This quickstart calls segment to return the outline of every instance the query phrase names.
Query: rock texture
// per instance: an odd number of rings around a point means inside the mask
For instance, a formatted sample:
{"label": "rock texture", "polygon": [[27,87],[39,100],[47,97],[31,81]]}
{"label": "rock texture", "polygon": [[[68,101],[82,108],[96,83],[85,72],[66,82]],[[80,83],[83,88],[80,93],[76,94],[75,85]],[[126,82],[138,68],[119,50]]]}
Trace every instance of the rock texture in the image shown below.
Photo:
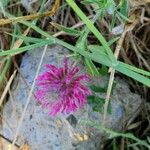
{"label": "rock texture", "polygon": [[[61,116],[54,118],[48,116],[46,111],[42,110],[41,108],[34,99],[33,95],[29,105],[21,128],[17,140],[17,145],[21,145],[25,142],[31,146],[31,150],[98,150],[101,143],[104,140],[109,137],[102,132],[101,132],[86,125],[81,125],[79,122],[80,119],[89,120],[100,123],[103,123],[102,114],[97,112],[93,112],[89,105],[85,106],[84,110],[80,110],[76,113],[69,116]],[[27,52],[24,56],[20,68],[20,74],[16,79],[14,83],[11,95],[3,110],[3,125],[0,131],[3,136],[11,140],[12,140],[16,130],[19,119],[20,118],[24,108],[29,92],[32,83],[36,72],[43,49],[44,48],[40,48],[32,51]],[[136,113],[138,111],[141,104],[141,97],[135,94],[130,91],[128,86],[125,82],[120,79],[116,81],[116,86],[114,90],[111,102],[112,108],[112,113],[107,116],[106,125],[108,127],[115,130],[121,130]],[[45,58],[43,63],[50,63],[56,65],[61,65],[64,55],[70,55],[68,50],[58,46],[54,46],[52,47],[48,47]],[[96,83],[102,85],[106,83],[108,79],[106,78],[100,78]],[[83,67],[82,63],[78,63],[81,67]],[[42,72],[44,68],[42,66],[41,71]],[[70,56],[70,61],[72,58]]]}

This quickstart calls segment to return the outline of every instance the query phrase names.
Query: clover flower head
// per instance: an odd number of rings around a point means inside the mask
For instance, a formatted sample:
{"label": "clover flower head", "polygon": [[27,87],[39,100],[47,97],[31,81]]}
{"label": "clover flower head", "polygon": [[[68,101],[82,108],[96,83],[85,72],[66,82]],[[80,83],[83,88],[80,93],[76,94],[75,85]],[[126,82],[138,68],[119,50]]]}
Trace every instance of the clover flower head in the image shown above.
{"label": "clover flower head", "polygon": [[79,74],[80,69],[72,63],[71,65],[68,65],[68,61],[65,57],[63,67],[56,67],[56,66],[49,64],[44,65],[47,69],[47,71],[40,75],[38,77],[36,81],[37,85],[37,89],[35,93],[36,99],[42,106],[44,108],[48,109],[51,116],[55,116],[59,113],[68,114],[74,112],[76,112],[78,108],[83,108],[83,107],[86,103],[86,99],[88,95],[91,95],[91,92],[84,82],[90,81],[90,77],[86,74]]}

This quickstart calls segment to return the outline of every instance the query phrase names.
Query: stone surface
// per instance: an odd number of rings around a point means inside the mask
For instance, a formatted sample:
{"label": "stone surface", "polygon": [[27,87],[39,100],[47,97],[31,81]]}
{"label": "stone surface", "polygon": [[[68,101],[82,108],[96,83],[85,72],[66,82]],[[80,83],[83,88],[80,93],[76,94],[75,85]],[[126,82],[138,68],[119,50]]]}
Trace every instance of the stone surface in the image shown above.
{"label": "stone surface", "polygon": [[[102,114],[97,112],[93,112],[89,105],[85,106],[84,110],[80,110],[74,114],[67,116],[61,116],[53,118],[49,116],[45,110],[42,110],[35,100],[33,95],[30,102],[18,136],[17,143],[19,145],[26,143],[30,145],[32,150],[98,150],[101,142],[108,138],[104,133],[90,127],[86,125],[81,125],[79,122],[80,119],[94,121],[94,122],[103,123]],[[18,75],[12,89],[11,95],[3,110],[3,126],[0,131],[3,136],[11,140],[13,139],[19,119],[20,118],[24,108],[29,92],[32,83],[36,72],[43,49],[44,48],[40,48],[35,50],[27,52],[24,56],[22,60],[20,68],[21,75]],[[117,79],[116,83],[117,83],[111,98],[112,113],[107,116],[106,125],[108,127],[115,130],[121,130],[136,113],[139,109],[141,102],[140,96],[130,92],[128,85],[120,79]],[[61,47],[57,46],[48,47],[46,55],[43,63],[50,63],[56,65],[61,65],[64,55],[69,55],[69,51]],[[98,84],[105,85],[108,79],[106,78],[101,78],[95,81]],[[83,68],[82,63],[76,63],[79,65]],[[44,68],[42,67],[40,72],[42,72]]]}

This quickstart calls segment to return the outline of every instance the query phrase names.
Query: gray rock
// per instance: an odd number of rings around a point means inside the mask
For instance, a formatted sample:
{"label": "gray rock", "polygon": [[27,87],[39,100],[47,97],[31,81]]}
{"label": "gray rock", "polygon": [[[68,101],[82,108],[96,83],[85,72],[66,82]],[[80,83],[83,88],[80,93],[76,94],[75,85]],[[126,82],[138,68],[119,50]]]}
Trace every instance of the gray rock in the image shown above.
{"label": "gray rock", "polygon": [[[94,129],[85,124],[84,125],[79,123],[80,120],[87,120],[96,122],[102,124],[103,122],[103,115],[98,112],[93,112],[90,106],[85,106],[84,110],[80,110],[74,114],[72,114],[69,116],[61,116],[53,118],[47,115],[47,111],[43,110],[35,100],[33,95],[26,113],[17,140],[17,144],[20,145],[26,143],[30,145],[32,150],[98,150],[101,143],[109,137],[104,132],[100,132],[96,129]],[[11,140],[13,140],[16,129],[27,99],[29,91],[35,75],[39,62],[43,49],[44,48],[41,48],[28,52],[24,55],[20,68],[21,75],[18,75],[12,89],[11,95],[3,110],[3,126],[0,131],[3,136]],[[117,131],[123,129],[124,127],[133,116],[136,116],[141,104],[141,97],[135,94],[130,91],[128,86],[125,82],[120,79],[117,79],[116,84],[111,100],[112,113],[107,116],[106,122],[105,126]],[[56,65],[61,65],[64,55],[70,55],[68,50],[58,46],[54,46],[52,47],[48,47],[43,63],[50,63]],[[108,79],[109,78],[101,78],[95,80],[97,84],[105,85]],[[82,64],[78,63],[82,68],[84,68]],[[43,67],[42,67],[40,72],[43,72]]]}

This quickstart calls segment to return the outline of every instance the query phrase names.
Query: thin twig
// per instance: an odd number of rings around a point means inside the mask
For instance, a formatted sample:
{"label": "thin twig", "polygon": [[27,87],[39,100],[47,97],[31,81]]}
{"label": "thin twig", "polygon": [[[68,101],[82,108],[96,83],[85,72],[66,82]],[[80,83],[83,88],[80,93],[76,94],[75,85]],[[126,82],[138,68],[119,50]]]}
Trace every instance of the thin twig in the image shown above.
{"label": "thin twig", "polygon": [[106,97],[104,107],[104,122],[105,120],[107,115],[107,111],[109,103],[111,92],[114,79],[115,70],[113,69],[111,69],[111,71],[108,85]]}
{"label": "thin twig", "polygon": [[139,60],[143,60],[142,61],[147,69],[150,71],[150,66],[149,65],[141,54],[138,50],[134,40],[132,39],[134,38],[130,38],[131,43],[134,50]]}
{"label": "thin twig", "polygon": [[[109,69],[110,73],[110,76],[107,90],[105,102],[104,107],[104,114],[103,119],[104,117],[104,123],[107,115],[107,113],[108,107],[110,99],[110,97],[112,89],[114,78],[115,73],[115,69],[111,68]],[[125,36],[127,32],[127,30],[125,30],[121,36],[116,47],[114,54],[115,58],[117,59],[119,55],[119,53],[121,49]]]}
{"label": "thin twig", "polygon": [[17,137],[19,133],[21,126],[23,122],[23,120],[25,116],[26,111],[29,103],[30,103],[31,98],[35,85],[36,79],[39,73],[43,60],[46,53],[47,47],[49,45],[46,45],[44,49],[41,57],[40,62],[38,66],[38,68],[36,72],[36,75],[35,76],[32,84],[31,89],[27,98],[27,102],[26,103],[21,117],[18,124],[18,127],[17,127],[15,135],[13,139],[12,145],[13,147],[17,139]]}
{"label": "thin twig", "polygon": [[6,95],[8,91],[13,80],[16,74],[17,70],[15,70],[13,74],[11,76],[2,94],[0,100],[0,106],[1,106]]}

